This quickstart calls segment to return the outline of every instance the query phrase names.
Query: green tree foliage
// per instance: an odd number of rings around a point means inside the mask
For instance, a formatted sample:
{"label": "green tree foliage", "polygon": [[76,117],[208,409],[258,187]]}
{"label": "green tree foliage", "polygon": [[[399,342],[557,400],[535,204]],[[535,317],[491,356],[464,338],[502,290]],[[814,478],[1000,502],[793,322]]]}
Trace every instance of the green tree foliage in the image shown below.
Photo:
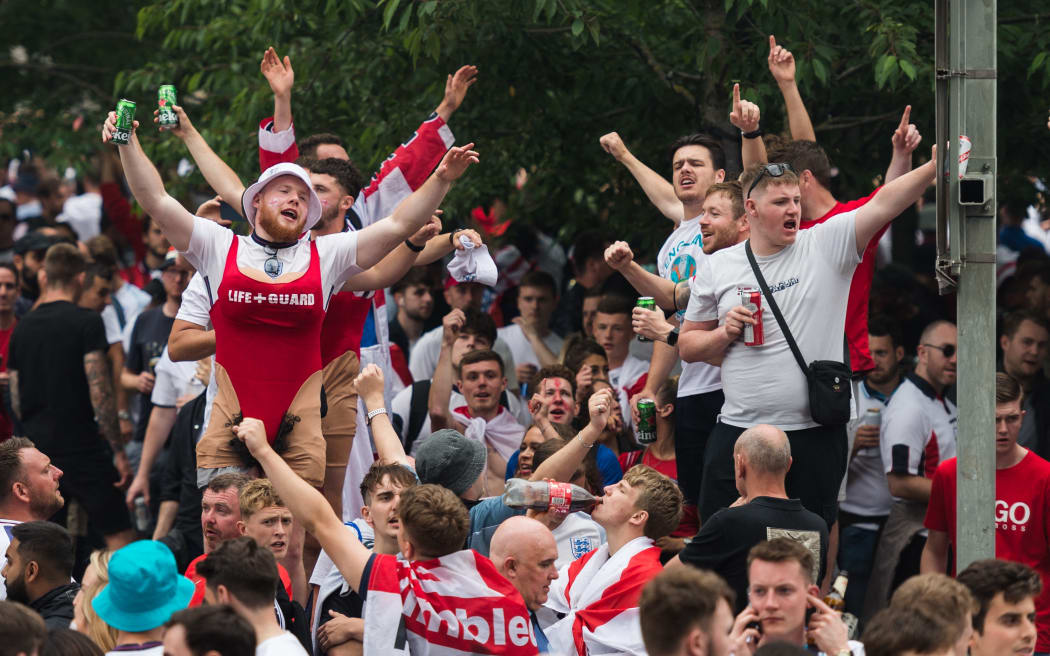
{"label": "green tree foliage", "polygon": [[[247,180],[257,175],[255,126],[272,112],[272,98],[258,65],[269,45],[291,58],[297,75],[292,107],[299,136],[327,130],[342,135],[360,169],[369,173],[441,100],[445,76],[467,62],[479,66],[479,80],[451,122],[459,143],[476,141],[483,160],[450,195],[447,214],[455,220],[473,206],[496,197],[508,198],[512,213],[566,239],[583,227],[600,225],[642,247],[658,244],[666,231],[639,227],[660,221],[629,175],[598,146],[598,136],[615,129],[642,160],[669,175],[667,145],[678,135],[702,129],[722,136],[730,147],[738,138],[727,120],[733,82],[740,81],[744,97],[761,105],[766,132],[787,130],[781,98],[766,66],[769,33],[797,56],[799,84],[821,141],[841,172],[838,183],[842,197],[868,193],[890,157],[890,137],[906,104],[913,105],[912,118],[926,137],[916,157],[927,157],[933,131],[933,15],[930,1],[773,2],[769,0],[515,0],[170,0],[143,4],[136,14],[126,4],[103,12],[62,1],[52,18],[67,12],[79,22],[53,19],[45,28],[29,19],[45,12],[22,2],[0,3],[0,18],[37,63],[47,57],[86,69],[49,70],[6,62],[5,78],[17,77],[16,92],[0,99],[5,151],[36,135],[35,147],[66,156],[83,154],[69,133],[70,118],[103,95],[84,86],[112,87],[109,104],[122,95],[140,102],[139,120],[149,119],[158,84],[174,83],[191,118],[212,145]],[[999,64],[1004,101],[1000,106],[1002,169],[1039,171],[1046,145],[1042,95],[1050,81],[1049,39],[1035,0],[1000,3]],[[143,139],[146,149],[168,170],[185,152],[175,138],[151,134]],[[116,36],[67,40],[91,27],[113,26]],[[530,182],[518,193],[511,182],[519,166],[529,170]],[[100,115],[87,116],[92,137]]]}

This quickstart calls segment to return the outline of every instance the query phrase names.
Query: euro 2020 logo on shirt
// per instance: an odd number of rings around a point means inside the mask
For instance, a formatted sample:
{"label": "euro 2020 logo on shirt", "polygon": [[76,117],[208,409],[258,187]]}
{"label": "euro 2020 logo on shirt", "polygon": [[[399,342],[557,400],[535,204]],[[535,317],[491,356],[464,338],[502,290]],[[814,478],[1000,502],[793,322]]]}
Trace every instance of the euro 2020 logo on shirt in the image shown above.
{"label": "euro 2020 logo on shirt", "polygon": [[669,271],[670,279],[676,283],[691,279],[696,274],[696,261],[693,256],[687,253],[680,253],[675,258],[671,264]]}

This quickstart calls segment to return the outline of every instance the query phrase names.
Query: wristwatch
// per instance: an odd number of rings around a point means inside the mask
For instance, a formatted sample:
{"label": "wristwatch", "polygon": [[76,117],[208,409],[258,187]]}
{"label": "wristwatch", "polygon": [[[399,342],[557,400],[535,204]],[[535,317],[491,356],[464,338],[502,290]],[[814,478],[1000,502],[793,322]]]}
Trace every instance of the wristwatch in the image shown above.
{"label": "wristwatch", "polygon": [[679,335],[679,327],[675,327],[666,337],[666,343],[670,346],[674,347],[677,343]]}

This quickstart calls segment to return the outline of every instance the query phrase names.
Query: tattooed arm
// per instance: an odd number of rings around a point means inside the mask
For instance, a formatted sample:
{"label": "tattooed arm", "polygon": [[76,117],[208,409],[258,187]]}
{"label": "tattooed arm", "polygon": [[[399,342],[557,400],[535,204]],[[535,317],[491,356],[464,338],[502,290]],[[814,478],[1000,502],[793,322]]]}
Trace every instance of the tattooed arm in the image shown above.
{"label": "tattooed arm", "polygon": [[119,475],[119,480],[115,483],[115,487],[122,488],[127,484],[130,472],[124,450],[124,443],[119,427],[116,406],[114,385],[107,355],[104,350],[95,350],[84,355],[84,366],[92,405],[101,434],[111,446],[114,454],[114,463]]}
{"label": "tattooed arm", "polygon": [[8,370],[8,378],[9,382],[8,386],[12,411],[17,418],[21,421],[22,417],[20,402],[20,396],[18,372],[15,370]]}

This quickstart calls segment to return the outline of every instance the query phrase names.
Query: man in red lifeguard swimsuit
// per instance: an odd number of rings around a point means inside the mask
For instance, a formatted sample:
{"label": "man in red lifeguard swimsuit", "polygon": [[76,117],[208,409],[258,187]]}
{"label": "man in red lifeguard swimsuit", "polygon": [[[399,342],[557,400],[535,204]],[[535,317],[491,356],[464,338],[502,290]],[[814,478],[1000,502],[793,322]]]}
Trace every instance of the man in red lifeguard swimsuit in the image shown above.
{"label": "man in red lifeguard swimsuit", "polygon": [[[170,242],[198,268],[214,301],[210,315],[215,328],[217,392],[208,426],[197,447],[198,468],[210,469],[244,466],[246,453],[234,446],[232,427],[244,416],[262,417],[268,437],[294,471],[312,485],[320,486],[324,478],[325,448],[320,427],[321,357],[319,342],[322,322],[330,296],[351,276],[371,267],[428,221],[450,186],[478,156],[469,146],[451,149],[429,180],[399,206],[389,218],[360,231],[332,234],[310,241],[305,234],[321,218],[322,208],[306,171],[292,163],[269,167],[243,195],[242,208],[254,232],[241,238],[209,221],[196,218],[166,193],[158,173],[142,149],[133,131],[130,145],[119,149],[130,188],[141,206],[159,223]],[[111,113],[103,129],[103,142],[113,138],[115,114]]]}

